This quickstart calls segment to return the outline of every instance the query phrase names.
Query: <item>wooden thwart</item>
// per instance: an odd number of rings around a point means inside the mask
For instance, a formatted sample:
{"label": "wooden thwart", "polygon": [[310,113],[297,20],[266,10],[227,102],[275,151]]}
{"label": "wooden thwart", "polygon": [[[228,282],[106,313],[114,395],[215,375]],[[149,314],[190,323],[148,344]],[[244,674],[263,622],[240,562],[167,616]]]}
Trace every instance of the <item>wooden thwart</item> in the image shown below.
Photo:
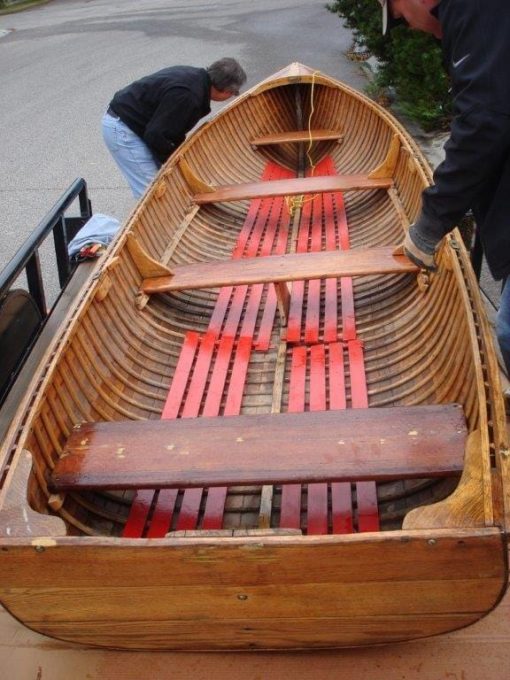
{"label": "wooden thwart", "polygon": [[84,489],[179,488],[331,481],[348,481],[438,477],[458,474],[462,471],[466,431],[462,409],[458,404],[362,409],[338,411],[294,413],[170,420],[85,423],[73,431],[51,477],[50,486],[55,491]]}
{"label": "wooden thwart", "polygon": [[343,134],[339,131],[328,129],[317,129],[313,130],[286,131],[278,133],[263,135],[255,138],[250,141],[253,146],[274,145],[290,142],[308,142],[311,138],[312,142],[332,140],[339,140],[343,139]]}
{"label": "wooden thwart", "polygon": [[419,271],[418,267],[404,255],[394,255],[395,246],[385,246],[378,248],[315,252],[208,262],[177,266],[172,271],[171,275],[145,278],[142,284],[142,291],[147,294],[160,293],[188,289],[212,288],[233,285],[284,282],[352,276],[399,273],[414,273]]}
{"label": "wooden thwart", "polygon": [[354,175],[307,177],[221,186],[212,191],[197,193],[192,197],[196,204],[205,204],[219,202],[229,202],[257,198],[266,198],[278,196],[286,196],[316,193],[388,189],[393,185],[392,177],[380,178],[372,178],[365,174],[356,174]]}

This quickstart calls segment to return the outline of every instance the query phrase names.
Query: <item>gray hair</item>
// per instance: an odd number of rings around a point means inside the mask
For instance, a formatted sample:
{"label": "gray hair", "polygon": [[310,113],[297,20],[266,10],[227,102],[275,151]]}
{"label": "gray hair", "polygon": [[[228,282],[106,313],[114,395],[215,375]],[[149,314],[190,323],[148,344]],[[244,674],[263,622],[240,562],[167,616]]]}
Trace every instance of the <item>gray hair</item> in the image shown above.
{"label": "gray hair", "polygon": [[212,84],[218,91],[228,91],[238,95],[240,89],[247,79],[246,73],[236,60],[228,57],[224,57],[211,64],[207,69]]}

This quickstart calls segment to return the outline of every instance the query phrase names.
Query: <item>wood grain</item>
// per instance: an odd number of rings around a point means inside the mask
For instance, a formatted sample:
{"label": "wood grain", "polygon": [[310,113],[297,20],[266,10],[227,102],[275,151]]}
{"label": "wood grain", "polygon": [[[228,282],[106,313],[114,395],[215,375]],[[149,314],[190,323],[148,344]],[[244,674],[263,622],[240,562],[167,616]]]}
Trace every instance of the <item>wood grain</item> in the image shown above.
{"label": "wood grain", "polygon": [[135,422],[85,423],[73,432],[52,475],[51,487],[58,491],[74,489],[179,488],[209,486],[331,481],[434,477],[458,474],[462,471],[466,430],[461,408],[455,405],[361,410],[334,412],[285,413],[264,415]]}
{"label": "wood grain", "polygon": [[322,279],[334,277],[357,276],[398,273],[415,273],[420,269],[404,255],[395,255],[393,246],[368,249],[358,249],[350,251],[331,251],[304,253],[208,262],[178,266],[174,268],[172,276],[162,276],[143,279],[142,288],[143,293],[150,294],[188,289],[212,288],[221,286]]}
{"label": "wood grain", "polygon": [[272,145],[290,142],[309,142],[311,138],[312,142],[328,140],[337,140],[342,138],[342,133],[336,130],[318,129],[311,129],[313,130],[285,131],[256,137],[251,140],[251,144],[255,146]]}
{"label": "wood grain", "polygon": [[76,559],[77,538],[58,539],[41,550],[11,542],[2,541],[2,600],[6,607],[35,630],[72,641],[121,648],[172,649],[261,649],[373,644],[414,638],[448,631],[478,620],[496,604],[506,585],[505,550],[499,531],[491,529],[471,531],[396,532],[386,537],[376,534],[341,537],[278,537],[179,539],[124,541],[122,547],[113,539],[81,539],[80,560]]}
{"label": "wood grain", "polygon": [[390,177],[386,178],[370,178],[366,175],[358,174],[356,175],[344,175],[325,177],[314,177],[279,180],[274,180],[270,182],[254,182],[243,184],[221,186],[212,191],[201,193],[196,193],[193,197],[194,202],[201,205],[212,203],[237,201],[255,198],[266,198],[274,196],[290,196],[303,194],[345,191],[366,191],[378,189],[388,189],[393,185],[393,181]]}

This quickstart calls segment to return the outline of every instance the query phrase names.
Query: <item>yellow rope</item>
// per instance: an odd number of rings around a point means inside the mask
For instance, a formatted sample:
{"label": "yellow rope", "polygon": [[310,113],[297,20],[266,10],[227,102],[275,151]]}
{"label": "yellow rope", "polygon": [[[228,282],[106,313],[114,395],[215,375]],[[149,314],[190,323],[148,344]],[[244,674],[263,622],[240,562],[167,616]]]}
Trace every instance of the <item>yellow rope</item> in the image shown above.
{"label": "yellow rope", "polygon": [[[312,79],[310,95],[310,113],[308,119],[308,145],[306,153],[311,171],[310,176],[314,176],[316,166],[313,162],[311,155],[311,151],[313,144],[312,129],[311,127],[312,119],[315,109],[314,95],[315,83],[315,78],[319,71],[314,71],[312,75]],[[304,195],[286,196],[285,199],[291,219],[298,208],[302,208],[305,203],[314,201],[318,194],[314,194],[314,195],[305,200]]]}

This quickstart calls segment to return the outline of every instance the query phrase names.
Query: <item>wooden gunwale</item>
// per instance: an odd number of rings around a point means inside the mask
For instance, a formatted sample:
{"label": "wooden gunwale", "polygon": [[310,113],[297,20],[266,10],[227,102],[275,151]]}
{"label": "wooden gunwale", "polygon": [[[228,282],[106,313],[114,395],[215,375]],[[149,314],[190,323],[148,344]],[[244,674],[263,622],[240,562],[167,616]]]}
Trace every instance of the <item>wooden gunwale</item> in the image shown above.
{"label": "wooden gunwale", "polygon": [[[507,425],[503,402],[498,397],[502,392],[499,369],[493,345],[493,341],[484,307],[474,273],[470,265],[469,258],[458,231],[454,231],[450,237],[456,256],[455,260],[459,273],[467,282],[466,291],[467,302],[474,315],[472,330],[476,337],[479,349],[480,368],[486,393],[487,423],[487,431],[494,429],[495,441],[494,460],[484,459],[485,465],[483,470],[486,486],[486,492],[485,501],[487,505],[494,503],[494,512],[493,519],[508,532],[510,525],[510,490],[507,481],[510,462],[507,453],[509,449]],[[502,482],[502,490],[491,489],[491,472],[494,468],[498,469]]]}

